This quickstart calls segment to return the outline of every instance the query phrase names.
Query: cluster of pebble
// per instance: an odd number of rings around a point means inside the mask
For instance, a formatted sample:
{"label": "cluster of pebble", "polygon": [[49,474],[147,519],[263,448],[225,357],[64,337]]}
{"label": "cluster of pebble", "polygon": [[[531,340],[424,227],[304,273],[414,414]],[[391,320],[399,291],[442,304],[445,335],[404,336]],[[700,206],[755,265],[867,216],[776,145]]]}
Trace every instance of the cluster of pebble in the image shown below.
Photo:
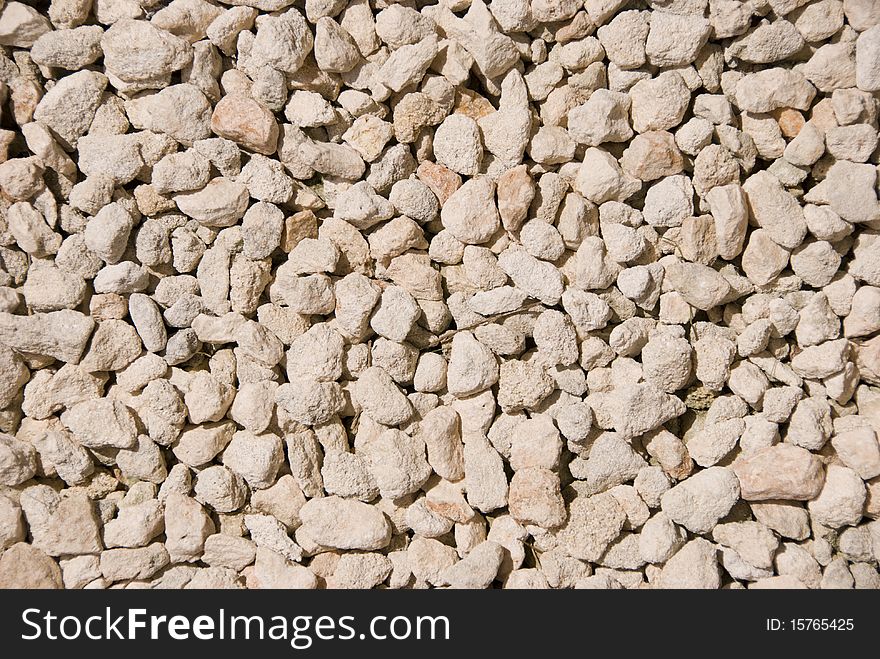
{"label": "cluster of pebble", "polygon": [[58,0],[34,3],[0,0],[0,586],[87,588],[671,588],[880,588],[880,203],[877,190],[880,81],[880,2],[861,0]]}

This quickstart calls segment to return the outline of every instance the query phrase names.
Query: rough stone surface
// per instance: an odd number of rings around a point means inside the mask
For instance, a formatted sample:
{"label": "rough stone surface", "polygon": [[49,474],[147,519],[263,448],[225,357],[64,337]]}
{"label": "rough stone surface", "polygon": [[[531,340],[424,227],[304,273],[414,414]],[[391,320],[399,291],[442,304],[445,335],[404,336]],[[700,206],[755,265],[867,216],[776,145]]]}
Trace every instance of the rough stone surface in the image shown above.
{"label": "rough stone surface", "polygon": [[301,0],[0,0],[0,588],[413,588],[880,588],[880,198],[878,194],[880,11],[875,0]]}

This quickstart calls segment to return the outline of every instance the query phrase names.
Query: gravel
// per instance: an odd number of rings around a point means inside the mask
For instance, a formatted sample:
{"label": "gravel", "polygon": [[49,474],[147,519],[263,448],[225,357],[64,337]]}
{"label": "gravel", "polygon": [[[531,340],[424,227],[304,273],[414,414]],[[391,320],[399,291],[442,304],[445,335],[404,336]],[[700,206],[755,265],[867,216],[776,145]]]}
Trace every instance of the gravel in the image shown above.
{"label": "gravel", "polygon": [[135,0],[0,2],[0,588],[880,588],[880,203],[879,196],[880,6],[870,0]]}

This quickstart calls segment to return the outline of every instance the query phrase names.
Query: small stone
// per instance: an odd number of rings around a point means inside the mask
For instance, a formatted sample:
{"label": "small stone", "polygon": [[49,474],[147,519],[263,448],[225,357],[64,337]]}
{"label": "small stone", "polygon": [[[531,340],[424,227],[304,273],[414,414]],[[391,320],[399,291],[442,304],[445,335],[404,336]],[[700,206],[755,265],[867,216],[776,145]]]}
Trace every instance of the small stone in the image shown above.
{"label": "small stone", "polygon": [[239,95],[226,95],[215,107],[211,119],[211,129],[219,136],[233,141],[255,152],[270,155],[276,151],[278,136],[278,124],[270,111],[251,98]]}
{"label": "small stone", "polygon": [[357,501],[344,499],[334,496],[311,499],[299,510],[302,522],[301,532],[318,545],[339,549],[376,550],[381,549],[387,545],[391,536],[391,528],[386,518],[376,507]]}
{"label": "small stone", "polygon": [[666,562],[660,574],[660,584],[661,588],[718,589],[721,584],[721,576],[717,558],[717,548],[709,542],[701,538],[697,538],[690,541]]}
{"label": "small stone", "polygon": [[726,515],[740,497],[740,485],[734,472],[726,467],[711,467],[699,472],[670,489],[662,498],[662,510],[674,521],[681,524],[694,533],[705,533],[712,529],[720,519]]}
{"label": "small stone", "polygon": [[824,471],[821,461],[815,456],[802,448],[786,444],[778,444],[739,458],[733,466],[741,485],[742,497],[749,501],[757,501],[773,499],[792,500],[811,500],[820,492],[824,479]]}

